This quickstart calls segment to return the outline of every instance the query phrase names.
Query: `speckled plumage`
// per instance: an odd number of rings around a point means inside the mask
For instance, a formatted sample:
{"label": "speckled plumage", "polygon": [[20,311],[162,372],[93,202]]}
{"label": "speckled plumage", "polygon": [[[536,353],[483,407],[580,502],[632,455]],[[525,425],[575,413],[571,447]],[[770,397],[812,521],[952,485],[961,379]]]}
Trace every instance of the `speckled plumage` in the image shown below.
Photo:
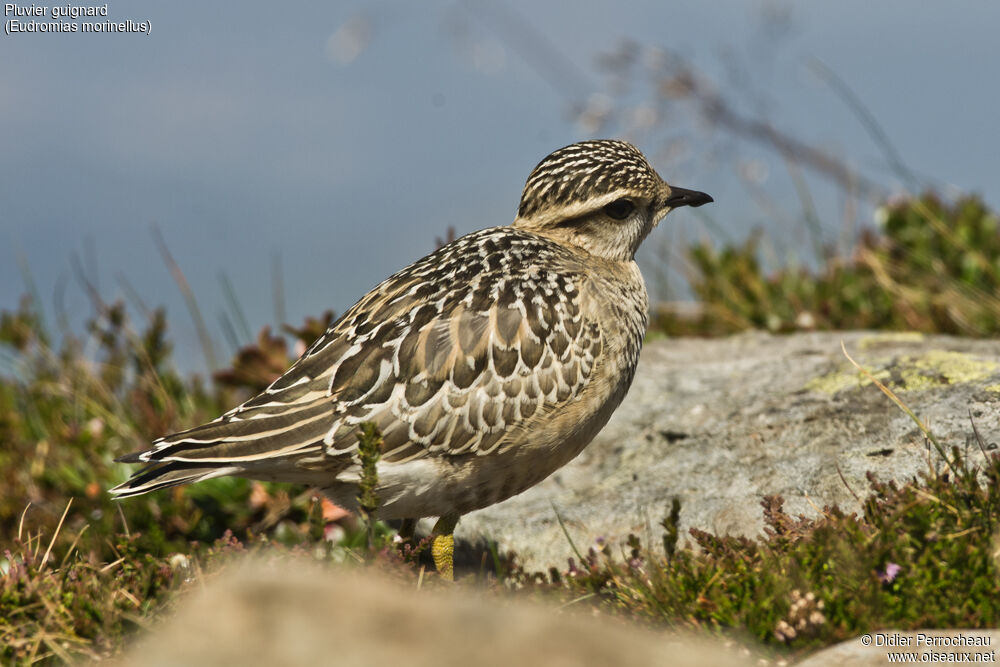
{"label": "speckled plumage", "polygon": [[712,201],[707,195],[666,186],[638,150],[623,141],[592,141],[561,148],[539,163],[526,183],[514,224],[481,230],[456,240],[383,281],[343,315],[305,354],[264,392],[208,424],[157,440],[150,449],[122,458],[148,466],[111,491],[122,497],[221,475],[303,482],[319,486],[339,505],[356,508],[358,424],[374,421],[385,438],[379,467],[379,515],[388,518],[457,515],[501,501],[533,485],[578,454],[607,421],[631,384],[646,326],[648,298],[633,255],[640,242],[670,208]]}
{"label": "speckled plumage", "polygon": [[653,191],[663,182],[641,152],[628,142],[609,140],[581,142],[567,146],[550,154],[533,170],[524,187],[518,213],[520,218],[528,218],[543,209],[558,210],[577,203],[587,203],[604,196],[616,194],[624,187],[638,191]]}

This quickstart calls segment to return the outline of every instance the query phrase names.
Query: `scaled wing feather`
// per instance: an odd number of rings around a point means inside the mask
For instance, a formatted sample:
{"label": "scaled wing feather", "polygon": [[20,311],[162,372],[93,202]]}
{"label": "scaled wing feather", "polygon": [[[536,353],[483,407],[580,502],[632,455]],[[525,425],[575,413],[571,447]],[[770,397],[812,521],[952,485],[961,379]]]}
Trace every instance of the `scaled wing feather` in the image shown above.
{"label": "scaled wing feather", "polygon": [[[114,491],[124,496],[154,484],[163,486],[214,475],[213,470],[267,479],[275,469],[293,470],[301,459],[310,470],[325,470],[334,475],[355,461],[358,423],[373,420],[384,435],[383,460],[392,463],[430,455],[488,454],[502,447],[510,430],[548,409],[574,400],[588,382],[601,351],[602,335],[597,323],[581,317],[582,267],[573,267],[571,255],[536,235],[494,228],[463,237],[384,281],[352,307],[284,374],[262,393],[212,422],[156,441],[152,448],[131,457],[152,464]],[[549,255],[546,262],[535,262],[541,252]]]}

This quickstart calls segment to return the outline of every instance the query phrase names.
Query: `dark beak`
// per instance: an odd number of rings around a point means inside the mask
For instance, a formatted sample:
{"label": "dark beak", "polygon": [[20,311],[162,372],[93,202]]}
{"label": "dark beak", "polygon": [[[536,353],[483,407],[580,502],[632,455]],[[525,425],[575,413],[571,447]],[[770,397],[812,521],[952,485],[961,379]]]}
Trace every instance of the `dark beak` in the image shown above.
{"label": "dark beak", "polygon": [[697,207],[714,201],[711,196],[703,192],[676,187],[671,187],[671,192],[664,202],[664,206],[668,206],[674,208],[685,206]]}

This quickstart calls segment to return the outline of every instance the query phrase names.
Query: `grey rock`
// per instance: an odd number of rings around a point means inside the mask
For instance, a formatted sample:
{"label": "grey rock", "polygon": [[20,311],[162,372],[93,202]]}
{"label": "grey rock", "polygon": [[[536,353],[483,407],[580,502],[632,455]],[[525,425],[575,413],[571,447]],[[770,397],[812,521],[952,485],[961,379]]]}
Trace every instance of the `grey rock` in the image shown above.
{"label": "grey rock", "polygon": [[529,569],[564,568],[573,551],[557,520],[557,510],[575,544],[584,552],[598,536],[617,541],[634,531],[647,543],[660,543],[659,521],[667,514],[672,497],[680,497],[682,536],[691,526],[719,534],[758,535],[763,527],[760,501],[765,495],[782,494],[787,513],[815,516],[825,504],[856,512],[870,488],[864,475],[871,470],[880,480],[909,480],[920,472],[945,465],[912,420],[875,386],[864,380],[841,352],[841,340],[853,358],[893,388],[947,448],[955,444],[975,458],[982,456],[972,437],[970,414],[989,448],[1000,442],[1000,348],[996,341],[920,335],[861,332],[806,333],[779,337],[756,332],[723,339],[660,339],[646,344],[632,389],[605,429],[579,457],[537,486],[512,499],[463,517],[456,534],[460,541],[496,540],[501,550],[515,550]]}

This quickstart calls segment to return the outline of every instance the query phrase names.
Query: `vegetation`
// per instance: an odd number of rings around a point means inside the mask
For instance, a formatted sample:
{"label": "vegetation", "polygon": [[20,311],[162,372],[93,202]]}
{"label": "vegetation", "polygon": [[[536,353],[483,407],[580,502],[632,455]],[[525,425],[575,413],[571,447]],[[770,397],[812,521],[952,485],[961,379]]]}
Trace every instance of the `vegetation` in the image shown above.
{"label": "vegetation", "polygon": [[751,237],[746,242],[717,249],[705,242],[686,249],[690,284],[702,307],[699,314],[691,318],[664,307],[654,317],[654,327],[669,333],[715,335],[753,328],[784,332],[805,329],[862,329],[909,330],[992,337],[1000,333],[1000,219],[976,197],[966,196],[951,204],[930,192],[918,198],[899,199],[878,209],[882,229],[863,232],[850,257],[841,260],[828,251],[815,271],[804,268],[782,268],[768,274],[759,261],[760,237]]}
{"label": "vegetation", "polygon": [[[390,529],[379,523],[373,531],[307,489],[224,478],[115,503],[105,491],[128,476],[130,467],[113,462],[116,456],[148,446],[148,437],[203,423],[266,385],[289,364],[287,340],[266,330],[235,357],[230,368],[207,379],[181,376],[174,367],[162,310],[136,322],[122,303],[105,304],[95,294],[93,319],[82,337],[65,332],[56,344],[36,302],[27,299],[0,318],[0,519],[0,661],[42,662],[101,657],[119,651],[126,637],[169,608],[176,595],[240,552],[261,551],[275,558],[302,550],[326,562],[377,560],[397,565],[414,581],[434,578],[420,567],[421,544],[395,547]],[[494,591],[522,589],[650,622],[741,631],[776,646],[805,650],[878,628],[988,627],[1000,622],[997,590],[1000,499],[1000,460],[996,455],[966,458],[942,450],[923,478],[902,486],[871,479],[871,492],[859,517],[831,507],[814,519],[785,515],[780,497],[766,498],[762,506],[769,534],[757,541],[692,531],[693,551],[678,533],[679,505],[668,509],[662,546],[643,545],[634,536],[623,546],[599,543],[566,565],[556,564],[546,573],[525,573],[512,553],[497,557],[495,570],[465,577]],[[885,205],[881,229],[864,233],[848,260],[829,259],[814,270],[782,269],[767,275],[756,258],[757,241],[719,249],[702,244],[688,249],[693,287],[704,308],[694,319],[663,310],[654,321],[661,331],[718,334],[755,326],[784,332],[801,328],[890,328],[984,336],[1000,332],[1000,239],[997,216],[974,197],[948,203],[930,194]],[[330,313],[283,332],[308,345],[333,319]],[[362,501],[367,508],[378,502],[368,494]]]}
{"label": "vegetation", "polygon": [[878,629],[961,628],[994,628],[1000,621],[998,542],[1000,538],[1000,455],[983,453],[983,462],[962,460],[956,448],[950,456],[954,472],[938,473],[932,467],[921,479],[907,484],[883,483],[870,476],[871,490],[860,517],[828,506],[818,518],[792,517],[783,512],[781,497],[765,497],[762,503],[767,535],[757,540],[711,534],[694,528],[690,535],[700,550],[681,548],[676,538],[679,506],[675,505],[664,522],[664,550],[643,547],[633,535],[617,558],[611,545],[602,544],[590,549],[580,565],[572,562],[568,573],[554,578],[568,596],[594,596],[602,606],[624,614],[675,625],[740,630],[768,644],[790,647],[799,651],[838,642]]}

